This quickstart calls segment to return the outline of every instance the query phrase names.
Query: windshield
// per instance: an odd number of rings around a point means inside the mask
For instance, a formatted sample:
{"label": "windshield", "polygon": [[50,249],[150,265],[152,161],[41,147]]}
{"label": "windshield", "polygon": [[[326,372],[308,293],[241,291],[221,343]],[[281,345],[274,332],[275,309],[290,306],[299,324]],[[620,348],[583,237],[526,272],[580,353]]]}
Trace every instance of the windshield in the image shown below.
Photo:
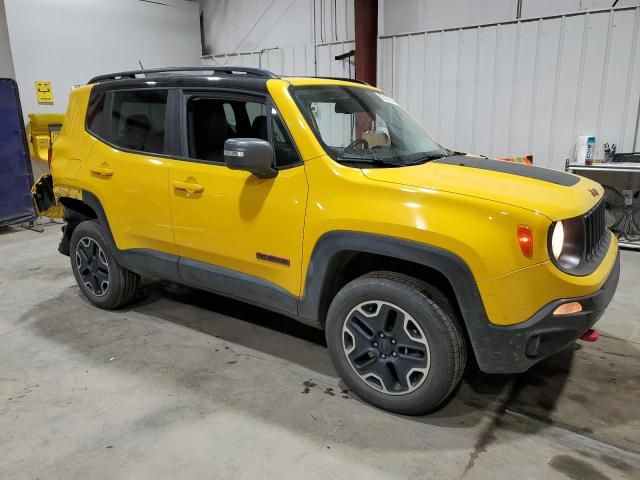
{"label": "windshield", "polygon": [[359,167],[363,164],[368,168],[375,166],[394,167],[421,163],[453,153],[438,144],[392,99],[381,92],[361,87],[337,86],[307,86],[292,88],[293,97],[318,139],[332,158],[338,162],[352,164]]}

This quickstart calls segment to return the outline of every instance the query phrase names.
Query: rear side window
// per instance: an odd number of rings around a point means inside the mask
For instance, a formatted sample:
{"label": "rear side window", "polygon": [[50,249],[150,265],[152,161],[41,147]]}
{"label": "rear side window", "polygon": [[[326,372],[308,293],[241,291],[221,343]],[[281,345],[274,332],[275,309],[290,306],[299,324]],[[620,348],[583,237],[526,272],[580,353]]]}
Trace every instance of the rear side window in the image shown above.
{"label": "rear side window", "polygon": [[[164,154],[165,120],[167,97],[167,90],[142,90],[140,91],[111,91],[112,98],[111,102],[107,101],[105,93],[93,95],[90,100],[87,115],[87,129],[106,141],[120,148],[142,152]],[[108,112],[109,102],[112,106]]]}
{"label": "rear side window", "polygon": [[113,109],[111,113],[111,126],[110,130],[111,140],[115,145],[134,150],[151,153],[164,153],[165,116],[167,99],[167,90],[146,90],[142,91],[113,91]]}
{"label": "rear side window", "polygon": [[92,93],[87,110],[87,116],[86,121],[87,129],[98,137],[104,137],[106,132],[105,117],[106,92],[100,92],[98,93]]}

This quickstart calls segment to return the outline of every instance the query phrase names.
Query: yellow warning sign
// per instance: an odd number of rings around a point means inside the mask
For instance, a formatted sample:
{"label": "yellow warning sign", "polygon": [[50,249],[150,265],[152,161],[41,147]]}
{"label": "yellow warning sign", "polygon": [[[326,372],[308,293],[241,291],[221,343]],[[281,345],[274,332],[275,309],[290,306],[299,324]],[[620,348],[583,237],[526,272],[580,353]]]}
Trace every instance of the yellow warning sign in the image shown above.
{"label": "yellow warning sign", "polygon": [[51,83],[50,81],[36,81],[35,84],[37,102],[40,104],[53,104],[54,102],[52,90]]}

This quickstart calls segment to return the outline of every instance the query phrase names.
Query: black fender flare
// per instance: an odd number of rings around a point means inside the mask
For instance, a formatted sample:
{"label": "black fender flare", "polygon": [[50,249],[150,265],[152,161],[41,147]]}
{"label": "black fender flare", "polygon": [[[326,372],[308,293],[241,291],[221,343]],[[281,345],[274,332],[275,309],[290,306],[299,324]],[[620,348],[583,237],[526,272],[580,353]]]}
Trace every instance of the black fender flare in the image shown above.
{"label": "black fender flare", "polygon": [[310,260],[306,276],[304,294],[300,301],[299,316],[320,323],[323,315],[322,308],[325,293],[330,287],[330,282],[342,265],[343,258],[351,252],[376,254],[421,265],[437,271],[447,279],[452,287],[465,326],[477,356],[483,333],[490,325],[475,279],[469,267],[459,256],[445,249],[409,240],[376,234],[347,231],[334,231],[323,235],[316,244]]}
{"label": "black fender flare", "polygon": [[98,197],[91,192],[83,189],[82,192],[82,201],[90,207],[96,213],[97,219],[104,231],[110,252],[119,262],[120,260],[119,251],[114,240],[110,226],[101,202]]}
{"label": "black fender flare", "polygon": [[480,316],[487,318],[474,276],[465,262],[458,256],[451,252],[441,248],[400,238],[381,235],[349,231],[333,231],[322,236],[315,245],[306,274],[304,295],[301,299],[299,315],[318,320],[321,300],[328,283],[340,267],[342,254],[351,252],[356,253],[369,253],[406,261],[421,265],[437,271],[445,277],[453,287],[457,302],[464,317],[476,318]]}

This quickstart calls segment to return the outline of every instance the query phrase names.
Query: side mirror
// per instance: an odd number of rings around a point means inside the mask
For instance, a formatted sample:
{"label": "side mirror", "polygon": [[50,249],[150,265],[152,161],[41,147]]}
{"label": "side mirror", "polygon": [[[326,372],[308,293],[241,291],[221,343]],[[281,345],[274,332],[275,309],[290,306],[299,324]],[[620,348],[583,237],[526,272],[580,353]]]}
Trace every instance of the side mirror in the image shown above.
{"label": "side mirror", "polygon": [[272,168],[274,156],[274,150],[270,143],[256,138],[233,138],[225,141],[224,146],[224,159],[228,168],[235,170],[242,170],[250,172],[259,178],[272,178],[277,175],[277,171]]}

